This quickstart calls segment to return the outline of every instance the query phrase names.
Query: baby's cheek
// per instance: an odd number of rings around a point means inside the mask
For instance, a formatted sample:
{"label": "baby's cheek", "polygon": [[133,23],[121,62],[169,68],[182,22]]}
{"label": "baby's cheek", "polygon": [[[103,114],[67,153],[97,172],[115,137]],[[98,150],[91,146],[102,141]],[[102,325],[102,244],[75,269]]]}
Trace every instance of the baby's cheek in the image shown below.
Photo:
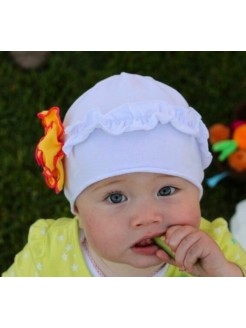
{"label": "baby's cheek", "polygon": [[187,222],[186,224],[191,226],[195,228],[199,228],[200,225],[201,215],[200,211],[196,211],[194,208],[194,211],[189,213],[187,216],[188,220],[187,218]]}
{"label": "baby's cheek", "polygon": [[178,221],[180,221],[176,224],[181,225],[189,225],[195,228],[199,228],[200,224],[201,216],[200,207],[196,206],[191,206],[188,208],[182,210],[181,208],[180,213]]}
{"label": "baby's cheek", "polygon": [[101,241],[99,240],[103,238],[101,237],[105,234],[104,229],[99,220],[95,220],[92,215],[91,218],[90,216],[84,223],[84,231],[87,238],[89,240],[92,242],[95,241]]}
{"label": "baby's cheek", "polygon": [[103,235],[93,234],[95,235],[90,235],[90,241],[88,238],[88,242],[89,242],[91,246],[97,254],[98,255],[108,260],[113,260],[119,257],[117,256],[121,253],[120,251],[120,247],[118,242],[116,242],[113,236]]}
{"label": "baby's cheek", "polygon": [[84,225],[84,229],[85,235],[88,241],[88,242],[95,251],[100,254],[103,253],[113,252],[115,248],[116,238],[114,233],[110,233],[110,230],[108,229],[108,225],[106,225],[102,222],[100,222],[91,218],[91,220],[87,221]]}

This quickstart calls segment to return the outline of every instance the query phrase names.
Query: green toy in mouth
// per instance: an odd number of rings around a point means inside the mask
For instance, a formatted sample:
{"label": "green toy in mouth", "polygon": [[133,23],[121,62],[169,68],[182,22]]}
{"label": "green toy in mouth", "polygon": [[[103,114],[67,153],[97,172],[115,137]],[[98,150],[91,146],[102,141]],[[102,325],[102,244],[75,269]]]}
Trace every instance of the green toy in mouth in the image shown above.
{"label": "green toy in mouth", "polygon": [[164,236],[161,236],[153,238],[154,242],[162,249],[173,259],[175,259],[175,255],[172,251],[170,247],[166,244],[165,239],[165,237]]}

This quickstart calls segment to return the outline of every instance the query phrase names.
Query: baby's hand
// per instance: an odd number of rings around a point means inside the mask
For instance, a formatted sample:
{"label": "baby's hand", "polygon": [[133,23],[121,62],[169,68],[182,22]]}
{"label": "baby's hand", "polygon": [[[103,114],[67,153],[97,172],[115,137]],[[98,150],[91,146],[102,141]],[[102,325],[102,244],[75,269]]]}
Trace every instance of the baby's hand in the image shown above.
{"label": "baby's hand", "polygon": [[158,250],[156,254],[162,260],[178,267],[181,271],[185,271],[194,276],[204,276],[202,277],[211,276],[242,276],[242,271],[238,266],[228,261],[224,256],[222,252],[214,240],[209,235],[202,231],[191,226],[185,225],[187,226],[172,226],[166,231],[165,238],[166,242],[171,248],[175,254],[175,259],[171,259],[162,249]]}

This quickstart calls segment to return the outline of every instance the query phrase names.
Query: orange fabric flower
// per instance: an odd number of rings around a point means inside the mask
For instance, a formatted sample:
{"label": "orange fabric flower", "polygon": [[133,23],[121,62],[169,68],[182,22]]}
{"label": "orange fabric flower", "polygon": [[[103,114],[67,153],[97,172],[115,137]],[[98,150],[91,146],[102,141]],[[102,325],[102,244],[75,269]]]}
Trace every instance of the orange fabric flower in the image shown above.
{"label": "orange fabric flower", "polygon": [[218,123],[213,125],[209,128],[209,136],[210,142],[211,144],[215,144],[217,142],[231,138],[230,137],[230,128],[223,124]]}
{"label": "orange fabric flower", "polygon": [[44,137],[41,138],[36,148],[35,153],[35,157],[38,165],[43,167],[43,174],[45,178],[45,181],[49,188],[54,189],[57,194],[63,189],[64,181],[64,170],[62,161],[65,153],[61,150],[64,143],[63,137],[64,135],[64,128],[61,121],[59,113],[60,113],[60,109],[57,107],[52,107],[47,111],[43,111],[38,113],[38,117],[41,121],[44,128]]}
{"label": "orange fabric flower", "polygon": [[229,164],[235,171],[242,172],[246,170],[246,151],[242,149],[239,149],[231,155],[229,156],[228,160]]}
{"label": "orange fabric flower", "polygon": [[236,128],[233,135],[233,139],[237,142],[239,148],[242,149],[246,150],[246,124],[243,124]]}

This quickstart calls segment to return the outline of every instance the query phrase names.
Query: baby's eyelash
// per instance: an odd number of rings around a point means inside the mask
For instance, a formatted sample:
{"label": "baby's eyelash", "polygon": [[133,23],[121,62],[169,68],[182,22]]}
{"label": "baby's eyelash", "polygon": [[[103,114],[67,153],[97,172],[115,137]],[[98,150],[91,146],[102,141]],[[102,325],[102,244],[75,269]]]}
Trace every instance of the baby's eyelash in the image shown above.
{"label": "baby's eyelash", "polygon": [[114,194],[123,194],[122,191],[116,190],[114,191],[107,192],[104,198],[105,199],[106,199],[110,196]]}
{"label": "baby's eyelash", "polygon": [[127,198],[124,194],[123,192],[119,191],[114,191],[107,193],[106,198],[105,196],[104,200],[112,204],[119,204],[127,200]]}
{"label": "baby's eyelash", "polygon": [[158,195],[161,196],[170,196],[177,192],[177,188],[173,186],[169,185],[171,186],[167,185],[169,186],[165,186],[161,188],[158,192]]}

